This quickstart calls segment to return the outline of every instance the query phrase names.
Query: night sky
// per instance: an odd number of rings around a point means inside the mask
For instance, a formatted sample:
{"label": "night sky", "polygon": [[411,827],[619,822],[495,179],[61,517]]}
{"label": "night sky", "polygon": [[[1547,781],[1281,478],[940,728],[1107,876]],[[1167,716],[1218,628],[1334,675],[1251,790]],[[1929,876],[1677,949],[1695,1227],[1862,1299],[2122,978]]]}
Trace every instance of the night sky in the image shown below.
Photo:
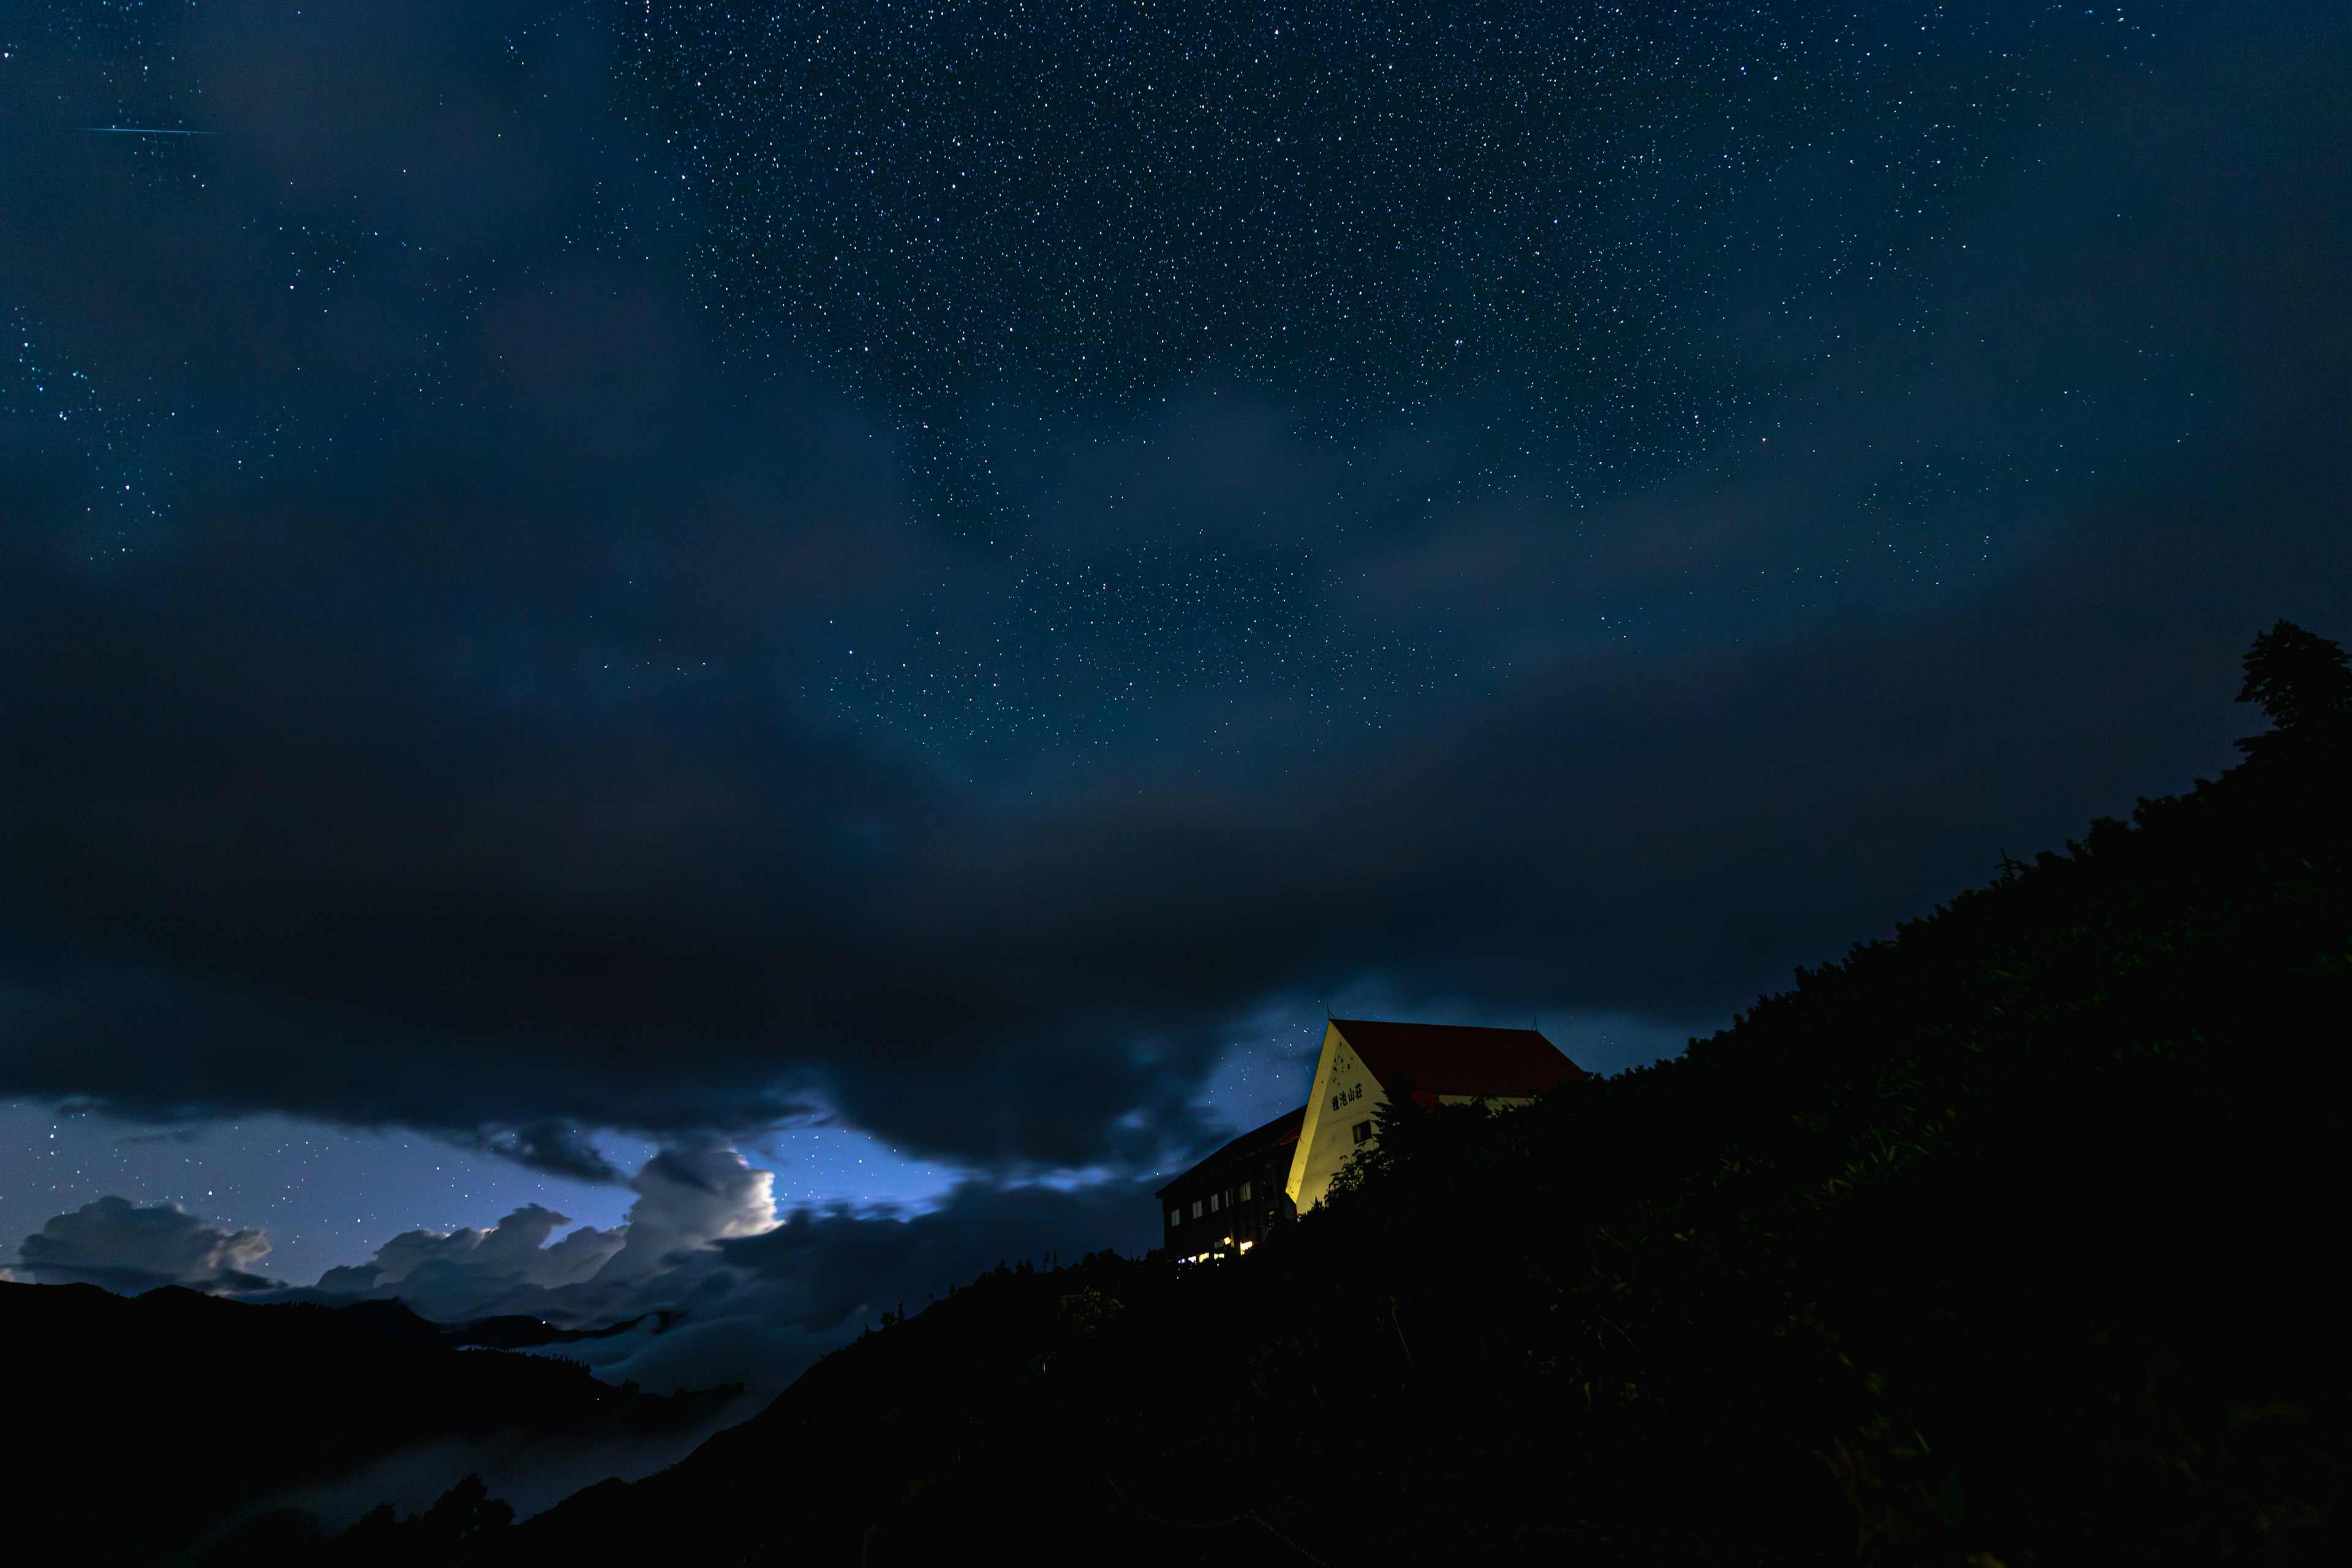
{"label": "night sky", "polygon": [[2110,814],[2229,764],[2238,654],[2275,617],[2352,634],[2352,27],[2338,5],[1075,3],[0,3],[0,1245],[19,1277],[369,1289],[446,1315],[520,1309],[578,1321],[692,1301],[686,1330],[600,1342],[613,1375],[780,1378],[877,1312],[1006,1258],[1157,1241],[1150,1189],[1217,1141],[1303,1100],[1324,1013],[1541,1026],[1584,1066],[1612,1071],[1673,1052],[1788,977]]}

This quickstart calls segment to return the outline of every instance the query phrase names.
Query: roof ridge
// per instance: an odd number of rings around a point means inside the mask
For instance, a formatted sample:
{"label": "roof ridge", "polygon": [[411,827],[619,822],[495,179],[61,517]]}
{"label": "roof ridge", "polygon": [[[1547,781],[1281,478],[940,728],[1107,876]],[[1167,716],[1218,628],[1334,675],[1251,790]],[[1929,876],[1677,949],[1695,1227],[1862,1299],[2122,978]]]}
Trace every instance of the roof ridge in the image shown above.
{"label": "roof ridge", "polygon": [[1303,1104],[1232,1139],[1182,1172],[1155,1192],[1158,1195],[1211,1169],[1297,1139],[1307,1108]]}
{"label": "roof ridge", "polygon": [[1386,1089],[1409,1082],[1415,1090],[1431,1094],[1525,1098],[1588,1075],[1538,1029],[1334,1017],[1329,1023]]}

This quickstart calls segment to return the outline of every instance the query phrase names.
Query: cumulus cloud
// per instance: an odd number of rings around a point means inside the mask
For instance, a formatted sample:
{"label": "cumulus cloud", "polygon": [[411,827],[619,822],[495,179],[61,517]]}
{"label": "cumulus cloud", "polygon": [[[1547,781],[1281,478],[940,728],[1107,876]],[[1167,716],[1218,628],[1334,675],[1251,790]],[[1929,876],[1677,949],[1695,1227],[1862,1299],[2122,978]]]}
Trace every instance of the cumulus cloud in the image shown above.
{"label": "cumulus cloud", "polygon": [[319,1282],[320,1289],[357,1294],[385,1292],[401,1286],[415,1297],[446,1306],[457,1300],[520,1287],[567,1285],[591,1277],[624,1247],[625,1226],[604,1230],[584,1226],[549,1247],[548,1237],[569,1217],[535,1204],[522,1206],[485,1230],[467,1226],[448,1234],[420,1230],[404,1233],[381,1247],[368,1264],[331,1268]]}
{"label": "cumulus cloud", "polygon": [[251,1270],[271,1248],[260,1229],[226,1230],[211,1225],[174,1205],[139,1207],[121,1196],[107,1195],[69,1213],[51,1216],[39,1232],[25,1237],[18,1249],[23,1269],[35,1281],[48,1283],[83,1282],[130,1294],[173,1284],[207,1290],[269,1290],[280,1287]]}
{"label": "cumulus cloud", "polygon": [[777,1225],[771,1172],[754,1168],[733,1148],[707,1141],[661,1150],[628,1183],[638,1194],[621,1225],[604,1230],[584,1225],[550,1244],[567,1216],[534,1204],[519,1208],[491,1226],[445,1233],[416,1229],[393,1237],[365,1264],[330,1268],[314,1289],[329,1296],[397,1298],[425,1317],[446,1322],[520,1311],[573,1325],[593,1319],[614,1320],[671,1306],[692,1290],[725,1243],[758,1234]]}
{"label": "cumulus cloud", "polygon": [[449,1323],[508,1314],[537,1317],[567,1331],[619,1331],[562,1342],[562,1354],[586,1361],[601,1376],[663,1390],[738,1381],[771,1392],[887,1310],[919,1305],[1001,1263],[1118,1247],[1139,1251],[1157,1240],[1156,1210],[1141,1184],[1118,1181],[1078,1187],[966,1181],[931,1209],[911,1214],[800,1209],[777,1215],[771,1173],[751,1166],[737,1151],[709,1140],[662,1150],[630,1179],[638,1195],[620,1226],[581,1226],[551,1242],[565,1218],[530,1205],[482,1229],[407,1232],[383,1245],[368,1263],[331,1269],[300,1296],[331,1303],[396,1299],[425,1318]]}
{"label": "cumulus cloud", "polygon": [[626,1243],[603,1271],[617,1279],[638,1278],[669,1268],[694,1266],[699,1255],[724,1242],[758,1234],[775,1226],[772,1173],[751,1167],[738,1152],[721,1145],[707,1143],[665,1150],[651,1158],[630,1184],[639,1195],[627,1213]]}
{"label": "cumulus cloud", "polygon": [[224,1229],[173,1206],[139,1207],[112,1194],[53,1218],[20,1246],[19,1277],[44,1282],[82,1281],[129,1293],[171,1284],[243,1297],[339,1303],[397,1300],[424,1318],[448,1324],[520,1314],[586,1336],[561,1341],[561,1354],[586,1361],[600,1376],[661,1390],[738,1382],[771,1393],[887,1310],[911,1310],[1001,1264],[1110,1248],[1139,1252],[1157,1243],[1157,1210],[1143,1182],[1110,1181],[1081,1184],[967,1180],[920,1212],[802,1208],[778,1215],[771,1174],[720,1142],[700,1139],[660,1151],[629,1179],[637,1197],[620,1226],[572,1227],[563,1214],[527,1204],[489,1226],[404,1232],[383,1244],[366,1263],[328,1269],[314,1286],[290,1289],[251,1272],[270,1247],[257,1228]]}

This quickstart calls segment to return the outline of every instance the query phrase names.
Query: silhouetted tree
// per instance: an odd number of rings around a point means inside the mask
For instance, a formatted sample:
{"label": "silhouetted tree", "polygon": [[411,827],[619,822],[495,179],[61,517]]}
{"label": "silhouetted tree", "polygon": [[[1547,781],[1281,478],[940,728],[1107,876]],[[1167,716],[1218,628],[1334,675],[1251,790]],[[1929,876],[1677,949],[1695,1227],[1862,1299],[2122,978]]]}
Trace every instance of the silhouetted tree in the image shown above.
{"label": "silhouetted tree", "polygon": [[[2352,668],[2341,646],[2282,618],[2270,631],[2259,634],[2243,661],[2245,679],[2237,701],[2257,703],[2272,721],[2277,736],[2298,735],[2352,712]],[[2251,753],[2270,737],[2257,736],[2238,742]]]}
{"label": "silhouetted tree", "polygon": [[486,1485],[478,1474],[468,1474],[434,1503],[420,1521],[422,1531],[436,1544],[471,1544],[512,1524],[514,1514],[512,1507],[502,1500],[488,1498]]}
{"label": "silhouetted tree", "polygon": [[414,1533],[413,1528],[405,1531],[390,1503],[380,1503],[341,1535],[328,1561],[361,1568],[400,1563],[407,1536]]}
{"label": "silhouetted tree", "polygon": [[497,1561],[515,1512],[507,1501],[490,1497],[479,1474],[468,1474],[440,1497],[424,1514],[398,1520],[391,1504],[380,1504],[345,1531],[326,1561],[344,1564],[404,1568],[410,1564],[462,1564]]}

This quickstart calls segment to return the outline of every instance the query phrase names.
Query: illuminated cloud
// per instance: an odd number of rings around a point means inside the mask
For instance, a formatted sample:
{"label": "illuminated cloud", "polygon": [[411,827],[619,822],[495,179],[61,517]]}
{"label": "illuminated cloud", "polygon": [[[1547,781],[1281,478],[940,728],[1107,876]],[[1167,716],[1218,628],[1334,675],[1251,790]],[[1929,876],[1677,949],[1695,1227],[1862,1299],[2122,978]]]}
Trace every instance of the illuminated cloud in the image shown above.
{"label": "illuminated cloud", "polygon": [[226,1230],[211,1225],[172,1204],[142,1208],[110,1194],[54,1217],[19,1244],[21,1268],[35,1282],[92,1284],[122,1293],[135,1293],[170,1284],[207,1290],[274,1289],[278,1284],[251,1272],[271,1247],[259,1229]]}

